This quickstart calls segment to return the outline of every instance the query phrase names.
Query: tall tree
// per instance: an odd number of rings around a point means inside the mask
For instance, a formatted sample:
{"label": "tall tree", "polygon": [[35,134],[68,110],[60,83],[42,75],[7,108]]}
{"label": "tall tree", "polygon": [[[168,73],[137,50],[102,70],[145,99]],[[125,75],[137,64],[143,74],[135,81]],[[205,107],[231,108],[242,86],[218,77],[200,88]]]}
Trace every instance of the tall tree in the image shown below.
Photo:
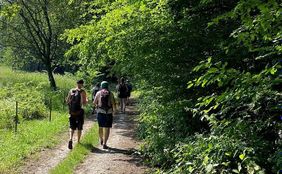
{"label": "tall tree", "polygon": [[[0,25],[1,29],[0,33],[1,37],[0,41],[0,45],[12,48],[18,57],[30,59],[32,58],[42,63],[47,71],[50,85],[55,91],[57,87],[52,71],[55,65],[63,59],[62,52],[63,52],[62,47],[66,47],[66,44],[59,40],[60,35],[66,28],[75,26],[74,21],[79,18],[79,10],[75,9],[76,4],[68,1],[46,0],[5,0],[1,8],[0,19],[1,24]],[[60,17],[63,7],[65,11],[64,20]],[[29,55],[31,56],[24,56]]]}

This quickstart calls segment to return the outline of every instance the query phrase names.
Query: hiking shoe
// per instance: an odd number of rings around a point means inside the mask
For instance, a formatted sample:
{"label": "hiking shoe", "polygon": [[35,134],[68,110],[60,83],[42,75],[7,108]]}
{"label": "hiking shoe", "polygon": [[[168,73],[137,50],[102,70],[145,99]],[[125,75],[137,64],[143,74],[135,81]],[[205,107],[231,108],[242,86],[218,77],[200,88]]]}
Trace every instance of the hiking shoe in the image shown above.
{"label": "hiking shoe", "polygon": [[103,149],[109,149],[109,147],[108,146],[104,144],[103,147]]}
{"label": "hiking shoe", "polygon": [[68,148],[71,149],[73,149],[73,143],[71,139],[68,144]]}

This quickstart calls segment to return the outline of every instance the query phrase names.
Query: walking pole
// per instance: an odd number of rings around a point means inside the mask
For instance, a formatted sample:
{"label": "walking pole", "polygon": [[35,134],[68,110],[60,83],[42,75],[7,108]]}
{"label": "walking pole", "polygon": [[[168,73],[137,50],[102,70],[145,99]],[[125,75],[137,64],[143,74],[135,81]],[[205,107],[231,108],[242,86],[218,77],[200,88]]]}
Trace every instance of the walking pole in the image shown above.
{"label": "walking pole", "polygon": [[17,133],[18,119],[18,103],[16,100],[16,109],[15,122],[15,133]]}

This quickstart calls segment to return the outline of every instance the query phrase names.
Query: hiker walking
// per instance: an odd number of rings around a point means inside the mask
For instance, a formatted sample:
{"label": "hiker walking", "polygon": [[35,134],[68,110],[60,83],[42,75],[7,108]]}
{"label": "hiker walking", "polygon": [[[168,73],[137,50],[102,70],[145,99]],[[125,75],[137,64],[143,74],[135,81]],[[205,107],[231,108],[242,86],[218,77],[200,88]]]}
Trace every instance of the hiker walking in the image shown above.
{"label": "hiker walking", "polygon": [[83,80],[79,80],[78,79],[76,88],[71,89],[66,100],[67,103],[69,107],[69,115],[70,135],[70,139],[68,144],[68,148],[71,149],[73,148],[73,136],[76,129],[77,129],[78,143],[80,143],[81,134],[83,129],[84,119],[84,111],[82,107],[83,106],[87,104],[87,99],[85,90],[81,88],[83,88],[84,81]]}
{"label": "hiker walking", "polygon": [[98,124],[99,126],[99,132],[100,144],[103,145],[103,149],[108,149],[107,143],[109,136],[110,132],[110,128],[112,128],[113,119],[113,115],[116,110],[116,108],[114,96],[112,92],[110,91],[109,90],[109,85],[107,81],[103,81],[101,84],[101,88],[102,88],[96,95],[93,103],[96,108]]}
{"label": "hiker walking", "polygon": [[128,90],[127,91],[127,95],[126,104],[129,105],[130,104],[129,101],[131,94],[133,88],[132,85],[129,80],[126,80],[126,85]]}
{"label": "hiker walking", "polygon": [[92,103],[94,100],[96,95],[100,89],[100,83],[99,82],[97,83],[96,84],[92,89]]}
{"label": "hiker walking", "polygon": [[121,77],[120,82],[117,88],[118,92],[118,96],[120,100],[120,108],[122,113],[125,113],[126,105],[126,100],[128,95],[127,91],[128,93],[128,89],[126,83],[125,85],[125,80],[126,79],[122,78]]}
{"label": "hiker walking", "polygon": [[[98,82],[92,89],[92,102],[94,102],[95,97],[98,92],[100,89],[100,83]],[[95,114],[95,107],[91,108],[93,109],[92,112],[92,114]]]}

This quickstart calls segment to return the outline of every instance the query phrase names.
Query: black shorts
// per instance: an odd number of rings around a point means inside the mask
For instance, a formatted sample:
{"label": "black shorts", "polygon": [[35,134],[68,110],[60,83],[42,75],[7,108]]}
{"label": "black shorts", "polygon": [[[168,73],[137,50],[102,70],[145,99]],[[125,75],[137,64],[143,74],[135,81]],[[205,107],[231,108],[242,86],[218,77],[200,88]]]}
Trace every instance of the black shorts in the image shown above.
{"label": "black shorts", "polygon": [[111,128],[113,123],[113,114],[108,114],[98,113],[97,116],[98,123],[99,127]]}
{"label": "black shorts", "polygon": [[84,110],[82,110],[81,115],[75,116],[70,116],[69,119],[69,124],[71,129],[74,130],[78,129],[79,130],[83,130],[84,118]]}
{"label": "black shorts", "polygon": [[128,94],[126,93],[119,93],[118,96],[118,98],[127,98],[128,96]]}

